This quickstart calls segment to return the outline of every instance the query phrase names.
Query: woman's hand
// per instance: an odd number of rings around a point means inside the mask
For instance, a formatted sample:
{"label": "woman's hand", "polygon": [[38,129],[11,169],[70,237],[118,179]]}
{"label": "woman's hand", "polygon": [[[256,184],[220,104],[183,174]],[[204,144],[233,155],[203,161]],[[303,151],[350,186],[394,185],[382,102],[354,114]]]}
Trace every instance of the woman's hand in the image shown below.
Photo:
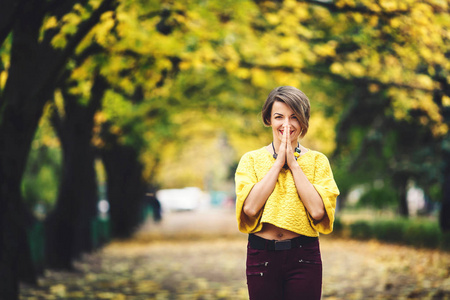
{"label": "woman's hand", "polygon": [[280,146],[278,150],[278,156],[276,162],[278,162],[283,166],[287,165],[290,169],[297,165],[292,147],[290,135],[290,125],[284,125],[283,135],[282,140]]}
{"label": "woman's hand", "polygon": [[290,125],[286,125],[284,133],[287,133],[287,135],[282,138],[286,137],[286,158],[285,156],[286,163],[291,171],[294,166],[298,166],[294,154],[294,149],[292,149],[292,145],[290,135]]}
{"label": "woman's hand", "polygon": [[275,163],[279,164],[281,167],[282,168],[286,164],[287,146],[286,148],[287,142],[287,136],[289,132],[287,126],[288,125],[283,125],[283,136],[277,154],[277,158]]}

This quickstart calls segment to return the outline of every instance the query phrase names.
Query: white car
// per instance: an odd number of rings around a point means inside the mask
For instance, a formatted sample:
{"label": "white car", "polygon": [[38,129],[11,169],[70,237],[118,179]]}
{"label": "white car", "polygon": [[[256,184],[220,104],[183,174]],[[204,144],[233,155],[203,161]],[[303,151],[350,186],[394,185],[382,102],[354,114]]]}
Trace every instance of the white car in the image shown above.
{"label": "white car", "polygon": [[163,211],[189,211],[197,209],[199,207],[201,200],[203,196],[203,192],[199,188],[195,187],[187,187],[182,189],[165,189],[157,191],[156,194],[157,199],[160,201]]}

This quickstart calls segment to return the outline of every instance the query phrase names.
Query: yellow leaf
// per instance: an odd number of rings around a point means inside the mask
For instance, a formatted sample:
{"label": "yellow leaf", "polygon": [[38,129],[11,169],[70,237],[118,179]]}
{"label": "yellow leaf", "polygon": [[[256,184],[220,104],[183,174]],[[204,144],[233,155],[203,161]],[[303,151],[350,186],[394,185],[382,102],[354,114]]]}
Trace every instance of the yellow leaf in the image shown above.
{"label": "yellow leaf", "polygon": [[390,21],[390,23],[391,27],[396,28],[400,27],[402,24],[402,22],[398,19],[400,18],[392,18]]}
{"label": "yellow leaf", "polygon": [[64,48],[66,45],[67,41],[64,33],[60,32],[54,36],[51,42],[52,46],[57,49],[60,48]]}
{"label": "yellow leaf", "polygon": [[320,56],[326,57],[329,56],[334,56],[336,55],[335,50],[335,45],[331,44],[333,43],[328,43],[326,44],[318,45],[314,46],[313,51]]}
{"label": "yellow leaf", "polygon": [[354,76],[363,76],[365,73],[365,69],[361,64],[354,62],[347,62],[345,65],[345,69],[351,74]]}
{"label": "yellow leaf", "polygon": [[62,284],[56,284],[58,285],[51,286],[50,289],[50,293],[55,295],[59,297],[65,297],[66,295],[66,286]]}
{"label": "yellow leaf", "polygon": [[420,74],[416,76],[416,79],[419,86],[423,88],[432,89],[433,87],[433,81],[429,76],[422,74]]}
{"label": "yellow leaf", "polygon": [[330,67],[331,72],[337,74],[342,74],[344,69],[343,65],[342,64],[338,62],[334,62]]}
{"label": "yellow leaf", "polygon": [[252,83],[257,86],[263,87],[267,86],[268,83],[267,78],[265,72],[260,69],[252,69],[251,74],[252,72]]}
{"label": "yellow leaf", "polygon": [[5,85],[8,77],[8,73],[6,72],[0,72],[0,88],[4,88]]}
{"label": "yellow leaf", "polygon": [[443,106],[450,106],[450,97],[446,96],[443,96],[442,101]]}
{"label": "yellow leaf", "polygon": [[126,300],[126,296],[122,294],[117,294],[111,299],[114,300]]}
{"label": "yellow leaf", "polygon": [[246,79],[250,77],[250,71],[246,68],[238,68],[235,73],[237,77],[242,79]]}
{"label": "yellow leaf", "polygon": [[150,280],[143,280],[139,282],[136,288],[136,290],[140,293],[144,293],[155,292],[160,288],[159,284],[154,281]]}
{"label": "yellow leaf", "polygon": [[58,22],[56,17],[54,16],[52,16],[48,18],[45,22],[43,26],[43,28],[47,30],[48,29],[54,28],[58,26]]}
{"label": "yellow leaf", "polygon": [[238,67],[238,64],[234,61],[227,61],[225,64],[225,66],[226,70],[230,73],[235,72]]}
{"label": "yellow leaf", "polygon": [[278,15],[276,14],[267,14],[266,17],[267,20],[270,24],[275,25],[279,23],[280,21],[280,19]]}
{"label": "yellow leaf", "polygon": [[115,294],[110,292],[103,292],[96,294],[96,298],[101,299],[113,299],[115,298]]}
{"label": "yellow leaf", "polygon": [[359,13],[355,13],[353,16],[353,18],[356,22],[360,24],[361,23],[362,23],[364,19],[363,15]]}

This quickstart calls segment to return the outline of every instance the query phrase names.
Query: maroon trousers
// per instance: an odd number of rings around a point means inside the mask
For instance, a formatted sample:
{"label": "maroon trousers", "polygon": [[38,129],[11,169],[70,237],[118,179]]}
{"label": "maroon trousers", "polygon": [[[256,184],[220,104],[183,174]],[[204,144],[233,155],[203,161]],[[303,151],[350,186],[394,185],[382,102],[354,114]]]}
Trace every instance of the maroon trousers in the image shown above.
{"label": "maroon trousers", "polygon": [[[287,247],[281,245],[280,249],[275,250],[273,246],[273,241],[269,241],[253,235],[249,240],[247,252],[247,259],[246,268],[247,282],[250,300],[320,300],[322,288],[322,263],[318,239],[296,241],[290,244],[290,249],[282,250]],[[252,248],[252,240],[258,242],[258,249]],[[261,249],[261,242],[267,242],[268,246]]]}

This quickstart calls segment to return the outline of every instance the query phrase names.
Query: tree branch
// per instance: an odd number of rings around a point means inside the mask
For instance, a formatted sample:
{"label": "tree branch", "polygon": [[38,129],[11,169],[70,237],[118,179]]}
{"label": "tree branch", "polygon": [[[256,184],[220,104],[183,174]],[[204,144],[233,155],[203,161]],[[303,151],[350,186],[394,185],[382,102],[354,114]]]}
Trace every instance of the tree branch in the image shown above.
{"label": "tree branch", "polygon": [[[386,17],[391,18],[405,14],[411,11],[408,9],[401,9],[390,11],[384,11],[382,7],[380,7],[380,11],[376,11],[372,10],[365,6],[349,6],[351,5],[337,6],[334,1],[322,0],[297,0],[297,2],[301,2],[315,5],[320,6],[326,8],[331,12],[342,13],[350,12],[359,13],[366,15],[373,15]],[[431,3],[426,3],[432,7],[435,13],[443,13],[448,11],[443,8],[438,6]]]}
{"label": "tree branch", "polygon": [[390,82],[383,82],[378,79],[374,78],[366,77],[353,77],[347,78],[343,76],[338,74],[332,73],[328,70],[324,70],[323,68],[308,67],[302,68],[296,68],[288,66],[278,66],[259,64],[255,64],[243,61],[242,60],[241,66],[245,68],[259,68],[268,71],[273,71],[275,70],[293,73],[302,72],[306,74],[317,75],[325,76],[337,81],[341,82],[350,83],[373,84],[379,85],[381,87],[386,88],[391,87],[395,87],[410,90],[418,90],[422,91],[429,92],[439,91],[439,89],[432,89],[400,83]]}
{"label": "tree branch", "polygon": [[22,5],[25,0],[9,0],[11,1],[2,0],[0,3],[0,46],[1,46],[11,31],[18,16],[22,10]]}
{"label": "tree branch", "polygon": [[102,14],[107,11],[114,9],[115,0],[104,0],[97,9],[91,14],[90,18],[86,20],[80,24],[79,29],[76,34],[71,37],[63,51],[59,57],[60,65],[64,65],[64,63],[73,53],[75,49],[81,41],[89,32],[99,21]]}
{"label": "tree branch", "polygon": [[[70,39],[67,43],[66,47],[62,50],[54,49],[50,43],[50,39],[46,41],[41,49],[43,59],[41,59],[41,68],[45,69],[47,77],[43,79],[43,85],[39,85],[39,90],[35,92],[34,96],[38,96],[40,92],[47,90],[53,86],[54,86],[55,81],[60,75],[69,58],[74,54],[76,48],[82,40],[99,21],[102,14],[107,11],[114,9],[115,7],[116,0],[104,0],[96,10],[92,12],[91,16],[80,24],[77,31]],[[40,96],[40,98],[46,98],[41,96]]]}

